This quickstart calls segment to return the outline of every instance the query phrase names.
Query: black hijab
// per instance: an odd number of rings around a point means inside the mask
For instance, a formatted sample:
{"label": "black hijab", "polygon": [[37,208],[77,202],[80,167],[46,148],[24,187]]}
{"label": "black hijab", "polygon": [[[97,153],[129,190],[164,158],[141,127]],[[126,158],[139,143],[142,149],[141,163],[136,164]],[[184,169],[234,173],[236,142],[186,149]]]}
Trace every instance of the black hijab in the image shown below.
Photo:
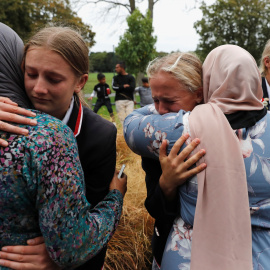
{"label": "black hijab", "polygon": [[22,71],[20,67],[23,55],[23,43],[19,36],[11,28],[4,24],[0,22],[0,96],[7,97],[18,104],[20,106],[26,108],[33,108],[24,88],[24,84],[23,75]]}

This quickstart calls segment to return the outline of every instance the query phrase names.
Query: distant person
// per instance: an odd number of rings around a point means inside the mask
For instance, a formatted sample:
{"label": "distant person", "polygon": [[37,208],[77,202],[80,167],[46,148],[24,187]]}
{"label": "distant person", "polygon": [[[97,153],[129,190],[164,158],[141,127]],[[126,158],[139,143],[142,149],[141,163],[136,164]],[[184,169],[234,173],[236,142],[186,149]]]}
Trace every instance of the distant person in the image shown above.
{"label": "distant person", "polygon": [[110,100],[109,95],[111,92],[109,85],[106,82],[106,78],[104,74],[100,73],[97,76],[99,83],[95,85],[94,89],[91,95],[88,99],[88,100],[92,100],[94,96],[98,95],[97,96],[97,100],[94,108],[94,112],[97,113],[100,108],[104,105],[106,106],[111,118],[113,122],[115,122],[114,115],[111,104]]}
{"label": "distant person", "polygon": [[116,64],[115,70],[118,75],[114,76],[112,82],[112,87],[115,92],[116,92],[115,99],[116,112],[117,112],[119,120],[123,124],[125,117],[131,113],[134,109],[134,92],[136,83],[135,82],[135,78],[130,74],[129,74],[125,71],[126,67],[124,62],[120,62]]}
{"label": "distant person", "polygon": [[149,85],[149,82],[147,77],[143,77],[145,78],[142,78],[142,86],[137,87],[135,88],[135,92],[138,92],[140,96],[140,103],[141,107],[143,107],[150,104],[154,103],[152,96],[151,89]]}
{"label": "distant person", "polygon": [[260,69],[262,77],[262,81],[263,97],[263,103],[268,110],[270,110],[269,102],[270,92],[270,39],[269,39],[266,44],[263,51],[260,64]]}

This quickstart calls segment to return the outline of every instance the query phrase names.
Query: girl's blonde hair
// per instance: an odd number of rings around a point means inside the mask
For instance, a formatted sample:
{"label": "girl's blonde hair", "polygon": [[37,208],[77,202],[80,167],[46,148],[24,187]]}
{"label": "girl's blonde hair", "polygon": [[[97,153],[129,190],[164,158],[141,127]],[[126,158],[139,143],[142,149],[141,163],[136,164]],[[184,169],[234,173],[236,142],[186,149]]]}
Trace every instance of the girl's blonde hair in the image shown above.
{"label": "girl's blonde hair", "polygon": [[266,44],[264,48],[260,62],[260,68],[259,66],[260,71],[262,74],[262,75],[266,76],[268,70],[267,69],[264,63],[264,58],[266,57],[270,58],[270,39],[269,39]]}
{"label": "girl's blonde hair", "polygon": [[187,90],[193,93],[202,88],[202,64],[199,58],[193,53],[188,53],[176,52],[167,55],[163,57],[154,59],[148,66],[146,71],[149,78],[151,81],[151,78],[161,71],[168,73],[175,77],[181,84],[185,86]]}
{"label": "girl's blonde hair", "polygon": [[[72,68],[74,72],[75,76],[79,77],[84,74],[88,75],[89,71],[89,60],[88,55],[89,51],[87,46],[80,33],[73,29],[69,27],[59,26],[50,26],[39,30],[36,34],[32,36],[26,44],[24,49],[23,62],[23,68],[24,66],[25,58],[29,48],[34,47],[41,47],[46,48],[59,54],[63,57]],[[88,105],[85,101],[81,92],[81,91],[77,94],[83,104]]]}

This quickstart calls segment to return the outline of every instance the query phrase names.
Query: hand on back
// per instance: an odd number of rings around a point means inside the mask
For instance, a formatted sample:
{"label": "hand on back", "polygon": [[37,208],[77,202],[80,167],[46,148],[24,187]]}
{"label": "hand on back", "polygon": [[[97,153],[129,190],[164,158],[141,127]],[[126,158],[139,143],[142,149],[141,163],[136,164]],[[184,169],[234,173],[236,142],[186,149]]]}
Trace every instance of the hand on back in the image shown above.
{"label": "hand on back", "polygon": [[4,247],[0,253],[0,270],[2,265],[3,266],[13,269],[26,270],[60,270],[61,268],[50,258],[45,246],[43,237],[38,237],[28,241],[29,246],[12,246]]}
{"label": "hand on back", "polygon": [[[37,124],[36,120],[25,117],[24,116],[27,116],[34,117],[36,114],[28,110],[18,107],[18,105],[10,100],[9,98],[1,97],[0,98],[0,130],[3,131],[8,132],[14,134],[25,135],[29,134],[27,129],[18,127],[8,123],[6,122],[11,122],[19,124],[30,125],[35,125]],[[0,146],[6,147],[8,144],[5,140],[1,139],[0,140]]]}
{"label": "hand on back", "polygon": [[162,174],[160,178],[160,186],[163,191],[165,196],[169,199],[173,199],[176,194],[177,187],[183,184],[191,177],[197,174],[206,168],[206,164],[203,163],[196,167],[191,169],[189,168],[193,165],[205,155],[205,150],[203,149],[200,150],[195,154],[191,156],[190,155],[195,148],[199,145],[200,141],[198,138],[195,139],[179,153],[181,147],[185,142],[188,139],[189,135],[185,134],[178,139],[172,148],[169,154],[167,156],[167,142],[168,141],[164,140],[160,148],[160,153],[159,157],[160,163],[162,170]]}

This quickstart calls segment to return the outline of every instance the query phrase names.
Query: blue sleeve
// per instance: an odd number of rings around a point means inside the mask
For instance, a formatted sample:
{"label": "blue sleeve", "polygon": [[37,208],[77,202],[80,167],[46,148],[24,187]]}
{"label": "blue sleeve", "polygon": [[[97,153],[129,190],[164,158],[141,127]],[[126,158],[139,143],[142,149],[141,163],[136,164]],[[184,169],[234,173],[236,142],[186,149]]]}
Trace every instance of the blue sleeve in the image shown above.
{"label": "blue sleeve", "polygon": [[168,150],[169,152],[176,141],[182,134],[184,130],[183,117],[186,112],[181,110],[177,113],[172,113],[161,115],[158,114],[155,109],[153,104],[151,104],[139,109],[135,110],[129,115],[126,118],[124,122],[124,135],[126,142],[132,151],[141,156],[150,158],[154,159],[158,159],[159,153],[159,149],[163,139],[167,139],[169,142]]}

